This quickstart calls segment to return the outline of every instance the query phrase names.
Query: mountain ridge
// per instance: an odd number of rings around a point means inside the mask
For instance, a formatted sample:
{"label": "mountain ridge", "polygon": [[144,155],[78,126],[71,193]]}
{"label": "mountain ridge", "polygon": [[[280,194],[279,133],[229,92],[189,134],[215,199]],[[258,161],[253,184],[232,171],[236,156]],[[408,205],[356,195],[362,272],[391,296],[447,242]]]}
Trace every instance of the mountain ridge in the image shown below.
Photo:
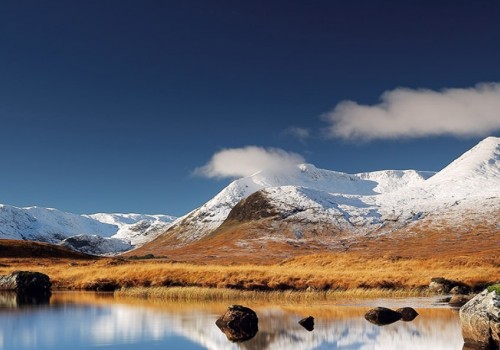
{"label": "mountain ridge", "polygon": [[165,230],[176,217],[165,215],[123,214],[109,214],[101,213],[86,215],[81,215],[65,212],[52,208],[46,208],[35,206],[21,208],[8,205],[0,204],[0,238],[36,241],[62,245],[87,254],[110,255],[129,250],[150,240]]}
{"label": "mountain ridge", "polygon": [[221,250],[238,254],[243,250],[268,245],[287,249],[291,247],[306,249],[346,249],[356,243],[396,232],[409,235],[427,229],[452,229],[458,232],[483,225],[493,232],[500,232],[500,224],[494,219],[500,216],[500,138],[490,137],[485,139],[438,172],[410,170],[384,170],[351,174],[317,168],[311,164],[300,164],[284,172],[264,170],[232,182],[209,201],[180,218],[164,215],[101,213],[82,215],[67,213],[52,208],[32,207],[21,208],[0,204],[0,238],[31,240],[58,244],[89,254],[109,255],[131,250],[136,254],[155,252],[162,255],[192,245],[202,251],[208,249],[202,245],[214,244],[215,255]]}
{"label": "mountain ridge", "polygon": [[[418,231],[420,226],[438,230],[447,227],[461,232],[470,223],[487,226],[500,234],[500,228],[495,219],[500,213],[500,138],[491,137],[484,140],[439,172],[420,172],[413,170],[388,170],[365,173],[349,174],[319,169],[310,164],[301,164],[291,173],[284,174],[260,172],[234,181],[205,204],[176,220],[166,232],[140,248],[139,253],[172,251],[203,241],[207,246],[218,240],[232,246],[231,251],[236,252],[237,246],[248,247],[272,241],[275,245],[279,240],[284,246],[296,244],[318,244],[326,249],[344,247],[346,242],[370,239],[396,232],[407,232]],[[234,237],[234,245],[228,237]],[[231,213],[235,209],[240,213]]]}

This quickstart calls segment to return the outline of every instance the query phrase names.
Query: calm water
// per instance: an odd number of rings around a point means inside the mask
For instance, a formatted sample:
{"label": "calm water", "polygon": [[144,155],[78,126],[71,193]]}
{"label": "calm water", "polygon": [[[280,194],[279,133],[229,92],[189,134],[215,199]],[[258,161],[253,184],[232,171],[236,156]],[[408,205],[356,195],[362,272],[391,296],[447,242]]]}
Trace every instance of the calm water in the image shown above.
{"label": "calm water", "polygon": [[[342,349],[357,350],[382,349],[461,350],[463,345],[457,311],[436,304],[436,299],[416,299],[353,301],[338,302],[334,304],[289,305],[277,306],[246,304],[255,310],[259,317],[259,331],[253,339],[239,344],[231,343],[215,324],[217,317],[224,312],[228,304],[171,304],[121,300],[116,300],[109,296],[87,293],[54,293],[49,304],[33,307],[16,305],[15,298],[0,294],[0,350],[45,349],[213,349],[246,349],[250,350],[273,349],[299,350],[316,349]],[[412,322],[399,322],[381,327],[373,325],[363,319],[363,315],[368,309],[377,306],[397,307],[414,306],[421,314]],[[298,320],[309,315],[315,316],[315,331],[309,332],[297,324]]]}

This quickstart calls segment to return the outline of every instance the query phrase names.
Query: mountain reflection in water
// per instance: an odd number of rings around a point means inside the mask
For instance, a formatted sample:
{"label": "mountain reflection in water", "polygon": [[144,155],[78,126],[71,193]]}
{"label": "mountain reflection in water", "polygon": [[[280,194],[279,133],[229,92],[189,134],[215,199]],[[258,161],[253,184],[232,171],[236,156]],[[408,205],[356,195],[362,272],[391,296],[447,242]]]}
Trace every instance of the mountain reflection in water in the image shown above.
{"label": "mountain reflection in water", "polygon": [[[231,343],[215,324],[215,320],[226,310],[228,304],[169,304],[146,302],[130,302],[92,294],[66,293],[54,293],[49,306],[0,309],[0,350],[43,349],[143,349],[147,348],[202,349],[243,349],[248,350],[279,349],[293,350],[322,349],[344,349],[357,350],[386,349],[461,350],[463,344],[458,316],[455,312],[447,308],[432,308],[430,303],[419,308],[413,304],[420,314],[413,322],[401,322],[381,327],[370,324],[362,316],[369,308],[380,305],[382,301],[365,301],[360,306],[322,305],[292,305],[284,306],[248,305],[257,312],[259,319],[259,331],[255,337],[244,343]],[[310,333],[298,324],[298,320],[310,314],[315,317],[315,329]],[[410,306],[414,300],[397,300],[399,306]]]}

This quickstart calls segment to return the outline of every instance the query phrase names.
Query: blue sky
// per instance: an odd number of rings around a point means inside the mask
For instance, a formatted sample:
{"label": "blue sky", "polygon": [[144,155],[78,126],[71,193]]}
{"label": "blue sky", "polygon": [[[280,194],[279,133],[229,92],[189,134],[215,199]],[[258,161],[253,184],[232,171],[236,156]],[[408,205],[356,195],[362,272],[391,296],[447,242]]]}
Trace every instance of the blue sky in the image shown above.
{"label": "blue sky", "polygon": [[[321,168],[350,172],[393,169],[439,170],[485,136],[500,135],[499,117],[492,121],[499,85],[477,85],[500,82],[500,1],[492,1],[224,1],[15,1],[0,2],[0,203],[19,206],[40,205],[78,213],[107,212],[129,212],[183,214],[207,201],[230,181],[221,171],[215,179],[194,170],[206,165],[218,151],[255,146],[267,153],[270,147],[282,155],[297,155]],[[395,117],[400,128],[387,131],[384,123]],[[345,100],[355,101],[346,107]]]}

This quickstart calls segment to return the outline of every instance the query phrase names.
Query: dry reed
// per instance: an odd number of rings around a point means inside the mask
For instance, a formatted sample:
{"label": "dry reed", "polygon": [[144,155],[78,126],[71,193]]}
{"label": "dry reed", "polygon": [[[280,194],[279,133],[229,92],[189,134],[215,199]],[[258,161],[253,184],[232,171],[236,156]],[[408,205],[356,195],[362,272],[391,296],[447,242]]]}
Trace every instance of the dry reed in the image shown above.
{"label": "dry reed", "polygon": [[85,261],[79,261],[64,259],[0,259],[0,275],[9,273],[16,270],[33,270],[48,274],[51,278],[56,289],[89,289],[101,283],[108,283],[118,288],[127,287],[194,287],[226,289],[241,291],[282,291],[297,290],[304,291],[310,289],[321,291],[364,289],[411,290],[428,285],[432,277],[442,277],[461,281],[471,285],[500,281],[500,267],[497,256],[457,256],[450,258],[432,258],[426,259],[404,258],[393,256],[369,257],[353,253],[322,254],[299,257],[272,265],[231,265],[176,263],[166,260],[133,261],[122,259],[105,259]]}
{"label": "dry reed", "polygon": [[180,287],[135,287],[131,288],[123,288],[115,292],[115,297],[130,297],[144,299],[150,299],[166,301],[193,302],[227,301],[236,302],[243,302],[254,301],[278,303],[332,301],[342,299],[398,298],[408,297],[427,296],[429,293],[420,289],[391,290],[385,289],[370,289],[358,288],[347,290],[305,291],[247,291],[222,288]]}

